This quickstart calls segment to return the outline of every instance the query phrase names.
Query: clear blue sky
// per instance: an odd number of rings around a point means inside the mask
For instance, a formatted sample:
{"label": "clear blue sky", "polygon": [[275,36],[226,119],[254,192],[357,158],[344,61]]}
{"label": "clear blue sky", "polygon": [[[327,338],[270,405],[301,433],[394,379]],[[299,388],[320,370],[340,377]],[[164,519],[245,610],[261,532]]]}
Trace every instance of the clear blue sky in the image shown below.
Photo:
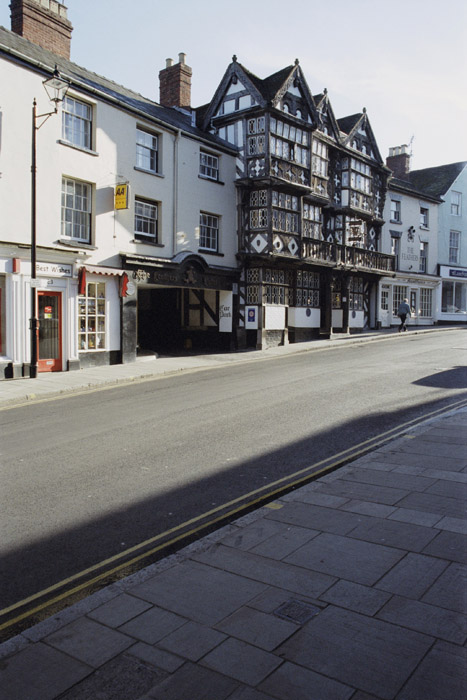
{"label": "clear blue sky", "polygon": [[[313,94],[320,93],[326,86],[337,118],[358,112],[365,106],[383,157],[387,156],[389,147],[412,142],[412,169],[423,168],[467,159],[467,3],[463,0],[332,0],[326,3],[316,0],[237,0],[230,2],[215,0],[181,0],[171,3],[158,0],[67,0],[68,15],[74,26],[71,55],[75,62],[154,99],[158,99],[158,73],[169,57],[178,60],[178,52],[187,53],[187,63],[193,68],[192,105],[198,106],[210,100],[234,53],[246,68],[263,78],[291,64],[298,58]],[[9,0],[0,0],[0,24],[10,29]]]}

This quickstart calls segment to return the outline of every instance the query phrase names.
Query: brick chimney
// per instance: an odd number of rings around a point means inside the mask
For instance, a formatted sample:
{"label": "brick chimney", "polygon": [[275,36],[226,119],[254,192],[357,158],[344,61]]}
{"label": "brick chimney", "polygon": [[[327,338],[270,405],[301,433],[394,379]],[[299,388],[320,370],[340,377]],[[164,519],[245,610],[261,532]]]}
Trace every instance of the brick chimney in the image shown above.
{"label": "brick chimney", "polygon": [[186,109],[190,109],[191,101],[191,84],[192,70],[185,62],[186,54],[179,52],[179,62],[174,65],[172,59],[167,59],[166,64],[166,68],[159,72],[160,88],[160,104],[167,107],[177,107]]}
{"label": "brick chimney", "polygon": [[389,149],[389,155],[386,160],[386,166],[392,170],[394,177],[404,180],[410,171],[410,159],[411,157],[406,144],[401,146],[392,148]]}
{"label": "brick chimney", "polygon": [[70,59],[71,34],[73,29],[71,22],[67,18],[67,7],[56,0],[11,0],[10,8],[11,12],[11,27],[12,31],[34,43],[66,59]]}

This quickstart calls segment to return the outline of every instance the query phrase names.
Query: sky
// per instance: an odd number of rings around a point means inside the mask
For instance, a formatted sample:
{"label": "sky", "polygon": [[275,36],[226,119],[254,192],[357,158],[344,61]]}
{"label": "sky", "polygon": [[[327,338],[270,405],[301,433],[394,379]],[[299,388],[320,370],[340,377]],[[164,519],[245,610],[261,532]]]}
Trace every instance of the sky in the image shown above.
{"label": "sky", "polygon": [[[262,79],[291,64],[298,58],[312,93],[317,95],[326,87],[336,118],[361,112],[365,106],[383,160],[391,147],[408,144],[412,153],[411,169],[418,169],[467,160],[467,3],[463,0],[298,0],[292,2],[285,0],[181,0],[171,2],[156,0],[67,0],[68,16],[74,26],[70,58],[78,64],[157,101],[159,97],[158,74],[170,57],[177,63],[179,52],[186,53],[186,63],[193,69],[192,88],[192,106],[197,107],[210,101],[234,54],[242,65]],[[9,0],[0,0],[0,25],[10,29]]]}

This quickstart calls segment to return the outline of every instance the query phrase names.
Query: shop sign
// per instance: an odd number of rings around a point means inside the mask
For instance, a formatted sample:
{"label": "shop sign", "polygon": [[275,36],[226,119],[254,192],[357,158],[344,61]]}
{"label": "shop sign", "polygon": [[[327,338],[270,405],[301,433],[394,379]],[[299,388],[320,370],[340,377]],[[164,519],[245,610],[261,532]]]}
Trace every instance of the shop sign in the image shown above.
{"label": "shop sign", "polygon": [[449,276],[452,277],[463,278],[467,278],[467,270],[455,269],[450,269],[449,272]]}
{"label": "shop sign", "polygon": [[245,306],[245,329],[258,329],[258,306]]}
{"label": "shop sign", "polygon": [[115,210],[128,209],[129,207],[129,184],[118,184],[115,189]]}
{"label": "shop sign", "polygon": [[44,263],[40,262],[36,264],[36,275],[40,276],[51,277],[72,277],[72,265],[60,264],[56,264]]}

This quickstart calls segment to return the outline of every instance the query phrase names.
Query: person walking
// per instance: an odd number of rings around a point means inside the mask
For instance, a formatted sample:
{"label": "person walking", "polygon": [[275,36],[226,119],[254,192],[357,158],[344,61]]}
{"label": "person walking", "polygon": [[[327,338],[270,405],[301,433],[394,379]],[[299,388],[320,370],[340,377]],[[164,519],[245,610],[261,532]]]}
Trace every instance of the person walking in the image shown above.
{"label": "person walking", "polygon": [[407,297],[403,302],[401,302],[398,309],[397,314],[400,319],[401,323],[398,330],[399,332],[408,330],[405,324],[407,316],[411,317],[411,312],[410,308]]}

